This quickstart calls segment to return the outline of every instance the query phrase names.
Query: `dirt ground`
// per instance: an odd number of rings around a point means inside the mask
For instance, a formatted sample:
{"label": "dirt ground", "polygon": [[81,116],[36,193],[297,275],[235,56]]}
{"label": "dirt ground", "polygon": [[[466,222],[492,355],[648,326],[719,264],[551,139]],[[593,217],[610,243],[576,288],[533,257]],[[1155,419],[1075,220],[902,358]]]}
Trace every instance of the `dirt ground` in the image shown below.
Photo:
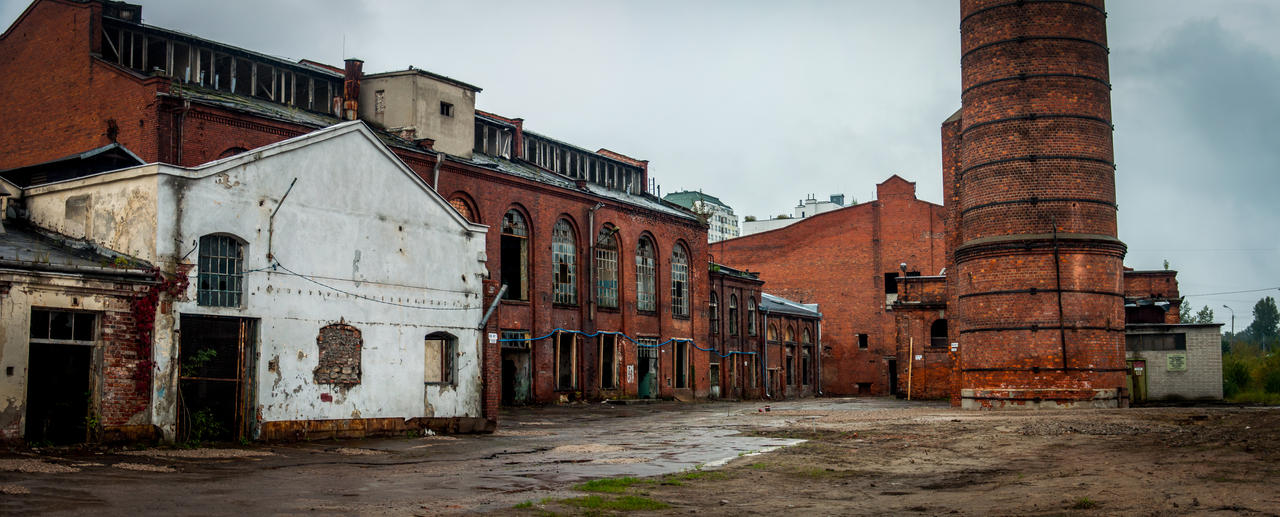
{"label": "dirt ground", "polygon": [[[529,515],[568,514],[610,514],[611,501],[627,498],[638,507],[668,506],[651,512],[660,514],[767,515],[1275,515],[1280,514],[1280,408],[1157,408],[1047,412],[969,412],[940,408],[917,408],[864,411],[777,411],[759,415],[760,426],[747,423],[745,432],[769,436],[808,439],[805,443],[767,453],[737,458],[718,470],[638,480],[615,493],[582,492],[581,498],[532,500],[510,511]],[[776,418],[789,416],[780,427]]]}

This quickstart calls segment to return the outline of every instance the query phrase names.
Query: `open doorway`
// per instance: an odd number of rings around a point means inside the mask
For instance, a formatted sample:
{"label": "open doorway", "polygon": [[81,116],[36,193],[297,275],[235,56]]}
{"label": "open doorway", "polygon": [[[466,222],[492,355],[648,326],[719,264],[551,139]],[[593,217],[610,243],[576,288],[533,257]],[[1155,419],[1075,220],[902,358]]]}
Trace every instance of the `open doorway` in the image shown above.
{"label": "open doorway", "polygon": [[658,368],[658,355],[657,340],[652,338],[639,338],[639,342],[642,346],[637,346],[637,379],[638,385],[637,398],[656,398],[659,390]]}
{"label": "open doorway", "polygon": [[503,406],[522,405],[527,404],[531,401],[532,373],[532,362],[529,332],[525,331],[502,331],[501,352],[502,371],[501,384],[501,402]]}
{"label": "open doorway", "polygon": [[256,320],[240,318],[182,315],[181,322],[179,417],[179,440],[184,441],[226,441],[251,437],[253,419],[253,377],[257,330]]}
{"label": "open doorway", "polygon": [[41,310],[32,310],[29,341],[26,410],[24,437],[27,443],[40,443],[67,444],[84,442],[88,437],[93,395],[90,383],[95,337],[96,316],[91,313]]}

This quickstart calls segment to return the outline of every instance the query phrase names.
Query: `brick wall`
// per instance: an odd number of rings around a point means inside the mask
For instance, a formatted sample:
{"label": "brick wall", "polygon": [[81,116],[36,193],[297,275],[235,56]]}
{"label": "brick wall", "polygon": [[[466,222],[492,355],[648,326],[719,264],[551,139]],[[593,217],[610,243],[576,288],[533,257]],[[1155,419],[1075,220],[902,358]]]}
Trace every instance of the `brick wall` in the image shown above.
{"label": "brick wall", "polygon": [[[859,394],[858,384],[870,384],[872,394],[889,394],[889,360],[897,357],[896,323],[892,313],[886,310],[885,273],[900,273],[900,264],[906,263],[908,270],[930,276],[939,273],[944,263],[943,207],[915,199],[914,184],[894,176],[877,186],[877,200],[813,216],[784,228],[719,242],[709,246],[715,261],[760,273],[768,292],[802,303],[818,303],[823,314],[822,391],[830,396]],[[868,334],[868,348],[859,349],[857,334]]]}
{"label": "brick wall", "polygon": [[[1005,2],[997,0],[961,0],[962,99],[960,160],[954,174],[956,227],[954,280],[962,389],[975,390],[1022,404],[1025,392],[1047,390],[1060,402],[1092,397],[1095,390],[1112,390],[1123,386],[1123,295],[1121,259],[1126,248],[1117,238],[1105,24],[1102,2]],[[944,123],[944,154],[949,146],[949,127]]]}
{"label": "brick wall", "polygon": [[[103,347],[102,376],[103,389],[100,399],[100,417],[104,427],[131,425],[131,419],[146,412],[150,403],[150,393],[147,386],[140,386],[137,381],[138,369],[149,367],[151,357],[141,357],[142,349],[138,341],[137,327],[132,314],[128,312],[105,312],[101,315],[100,338]],[[120,305],[127,306],[129,300],[121,298]]]}
{"label": "brick wall", "polygon": [[[733,399],[758,399],[763,397],[763,372],[761,367],[764,356],[763,346],[765,337],[762,314],[759,310],[763,281],[757,280],[713,269],[709,275],[709,292],[714,292],[718,299],[718,324],[713,331],[710,325],[713,319],[708,313],[708,327],[707,348],[714,348],[719,352],[709,360],[720,363],[720,377],[719,382],[721,397]],[[739,354],[717,357],[732,351],[755,352],[755,373],[753,382],[751,373],[745,369],[751,366],[744,363],[746,357]],[[729,303],[731,296],[736,296],[738,313],[736,329],[731,329],[730,307]],[[749,300],[755,303],[756,308],[755,331],[750,331],[748,313]]]}

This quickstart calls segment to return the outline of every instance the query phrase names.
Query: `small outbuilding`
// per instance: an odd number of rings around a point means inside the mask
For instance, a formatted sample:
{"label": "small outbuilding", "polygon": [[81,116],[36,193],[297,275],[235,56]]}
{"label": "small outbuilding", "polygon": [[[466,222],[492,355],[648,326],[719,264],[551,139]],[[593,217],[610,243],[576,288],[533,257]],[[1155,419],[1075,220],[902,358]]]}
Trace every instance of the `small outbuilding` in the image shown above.
{"label": "small outbuilding", "polygon": [[1130,324],[1126,326],[1126,359],[1128,366],[1128,386],[1132,401],[1155,400],[1204,399],[1218,400],[1223,398],[1222,360],[1220,323],[1203,324]]}

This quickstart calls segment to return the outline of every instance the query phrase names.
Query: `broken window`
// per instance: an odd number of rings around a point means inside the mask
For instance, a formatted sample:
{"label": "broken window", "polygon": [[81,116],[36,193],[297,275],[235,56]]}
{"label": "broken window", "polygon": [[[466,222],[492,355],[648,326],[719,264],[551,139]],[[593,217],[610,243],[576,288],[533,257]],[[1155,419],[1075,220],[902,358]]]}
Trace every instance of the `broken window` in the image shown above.
{"label": "broken window", "polygon": [[898,289],[897,280],[900,274],[896,272],[884,273],[884,291],[886,295],[885,304],[889,305],[895,302],[898,296]]}
{"label": "broken window", "polygon": [[639,240],[636,254],[637,276],[637,311],[656,311],[656,254],[652,240],[645,235]]}
{"label": "broken window", "polygon": [[692,376],[690,365],[688,343],[683,341],[677,341],[674,345],[675,388],[686,388],[690,387],[690,380]]}
{"label": "broken window", "polygon": [[191,50],[189,46],[185,44],[175,42],[171,44],[171,58],[172,66],[170,70],[171,76],[184,82],[191,82],[192,72],[192,63]]}
{"label": "broken window", "polygon": [[159,38],[147,38],[146,43],[146,51],[144,63],[146,73],[159,72],[165,72],[167,64],[167,42]]}
{"label": "broken window", "polygon": [[597,239],[596,250],[596,275],[597,303],[600,308],[618,308],[618,259],[619,253],[616,237],[617,229],[607,226],[602,228]]}
{"label": "broken window", "polygon": [[569,332],[557,332],[555,340],[555,363],[557,386],[557,390],[571,390],[576,388],[576,334]]}
{"label": "broken window", "polygon": [[869,341],[868,334],[857,334],[858,346],[859,349],[867,349]]}
{"label": "broken window", "polygon": [[454,105],[450,103],[441,101],[440,104],[440,115],[447,117],[454,117]]}
{"label": "broken window", "polygon": [[528,300],[528,242],[529,234],[528,227],[522,214],[514,209],[508,211],[504,216],[502,224],[501,243],[501,281],[508,286],[504,299],[513,300]]}
{"label": "broken window", "polygon": [[757,317],[757,306],[754,297],[748,297],[747,306],[747,334],[750,336],[757,336],[757,331],[756,319]]}
{"label": "broken window", "polygon": [[617,335],[610,333],[601,333],[598,337],[600,365],[600,385],[601,389],[616,389],[618,386],[618,375],[620,356],[617,345]]}
{"label": "broken window", "polygon": [[437,332],[425,336],[424,361],[425,383],[430,384],[455,384],[456,375],[457,339],[449,333]]}
{"label": "broken window", "polygon": [[230,91],[232,86],[232,64],[234,61],[234,57],[224,54],[214,54],[213,78],[212,84],[215,89],[222,91]]}
{"label": "broken window", "polygon": [[486,126],[477,121],[474,125],[473,138],[473,151],[477,153],[484,153],[485,141],[485,132]]}
{"label": "broken window", "polygon": [[687,317],[689,313],[688,278],[689,276],[688,257],[687,253],[682,245],[676,244],[672,252],[671,265],[671,291],[672,295],[671,306],[674,315]]}
{"label": "broken window", "polygon": [[332,102],[332,88],[330,82],[323,80],[314,80],[314,89],[312,93],[313,99],[311,110],[327,113],[332,113],[333,109]]}
{"label": "broken window", "polygon": [[553,286],[554,302],[559,304],[576,305],[576,252],[575,235],[572,228],[567,220],[561,218],[553,228],[552,238]]}
{"label": "broken window", "polygon": [[454,196],[449,200],[449,204],[463,216],[466,220],[473,222],[477,222],[474,211],[466,199],[460,196]]}
{"label": "broken window", "polygon": [[943,348],[947,347],[947,319],[938,319],[931,324],[930,331],[930,347]]}
{"label": "broken window", "polygon": [[730,297],[728,301],[728,334],[734,336],[738,335],[739,318],[738,311],[738,301],[735,294],[730,294]]}
{"label": "broken window", "polygon": [[221,307],[237,307],[241,306],[242,280],[242,264],[243,250],[240,242],[233,237],[225,235],[205,235],[199,240],[197,305]]}
{"label": "broken window", "polygon": [[319,356],[317,366],[313,372],[314,379],[317,384],[354,385],[361,383],[361,359],[363,343],[361,332],[355,327],[342,323],[322,326],[317,337],[317,344]]}
{"label": "broken window", "polygon": [[232,65],[232,89],[233,93],[249,96],[253,90],[254,65],[251,61],[241,58],[234,58]]}
{"label": "broken window", "polygon": [[26,358],[26,408],[24,438],[29,442],[75,443],[84,441],[91,430],[87,424],[92,416],[93,390],[91,383],[96,327],[95,315],[90,313],[32,309],[31,314],[28,352]]}
{"label": "broken window", "polygon": [[717,294],[713,291],[711,291],[709,297],[709,317],[711,329],[710,330],[711,334],[718,334],[719,332],[720,321],[718,299]]}

